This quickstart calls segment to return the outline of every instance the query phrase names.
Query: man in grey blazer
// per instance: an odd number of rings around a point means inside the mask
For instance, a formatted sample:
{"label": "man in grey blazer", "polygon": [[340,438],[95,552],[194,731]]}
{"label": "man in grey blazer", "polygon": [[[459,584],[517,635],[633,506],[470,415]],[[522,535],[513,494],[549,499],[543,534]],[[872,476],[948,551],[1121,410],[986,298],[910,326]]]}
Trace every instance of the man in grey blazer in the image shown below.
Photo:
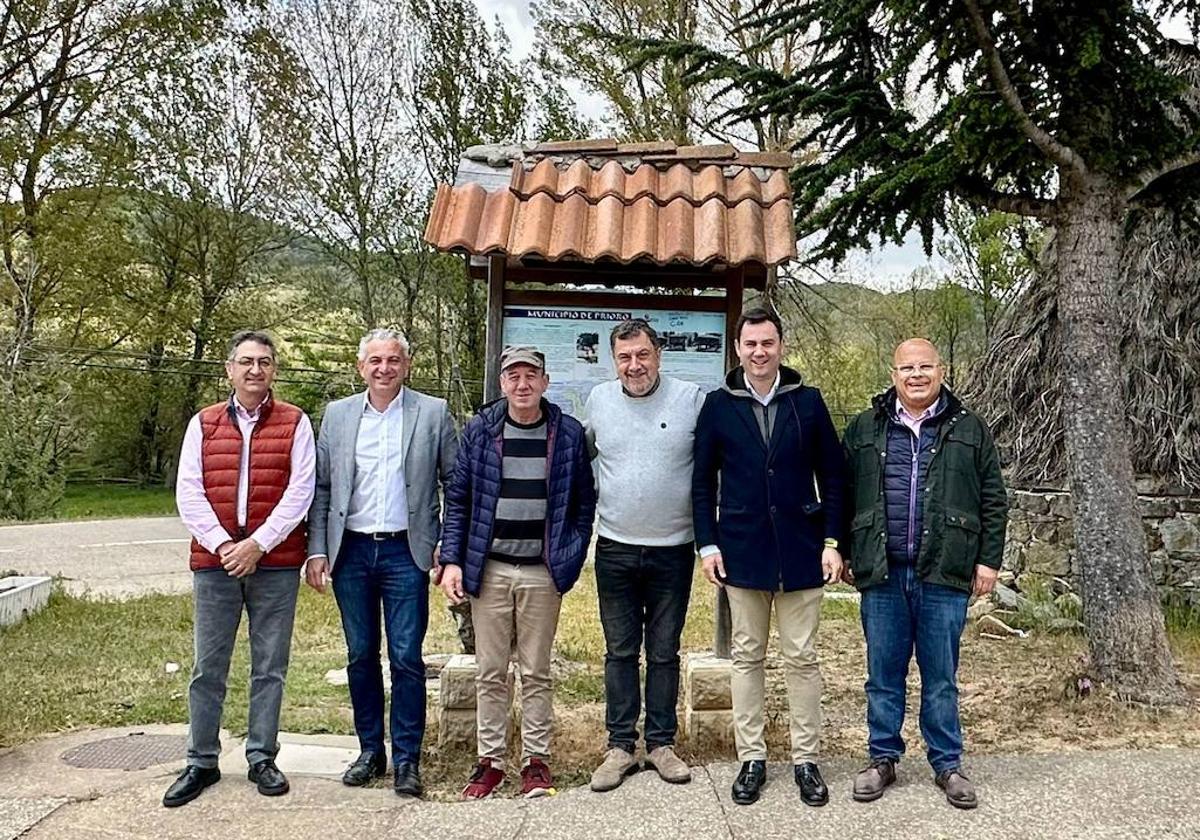
{"label": "man in grey blazer", "polygon": [[357,368],[368,390],[331,403],[325,408],[317,445],[316,489],[310,515],[306,582],[320,593],[331,579],[348,647],[348,682],[361,754],[344,773],[343,783],[357,787],[386,774],[387,762],[384,739],[384,691],[380,664],[381,616],[386,630],[392,689],[390,724],[395,792],[404,795],[420,796],[419,754],[425,726],[425,673],[421,650],[428,623],[428,573],[436,561],[441,526],[438,482],[445,484],[452,473],[458,446],[455,428],[446,402],[402,386],[411,365],[406,337],[394,330],[376,329],[364,336],[359,345]]}

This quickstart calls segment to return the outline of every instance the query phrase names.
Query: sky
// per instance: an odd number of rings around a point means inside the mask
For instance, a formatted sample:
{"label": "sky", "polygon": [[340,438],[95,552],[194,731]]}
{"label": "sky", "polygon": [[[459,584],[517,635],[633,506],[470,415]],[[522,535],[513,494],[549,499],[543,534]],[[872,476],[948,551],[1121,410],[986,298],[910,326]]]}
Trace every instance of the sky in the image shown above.
{"label": "sky", "polygon": [[[856,251],[849,255],[844,268],[846,274],[875,288],[886,289],[896,287],[915,270],[931,263],[924,253],[918,234],[912,234],[901,246],[890,245],[876,248],[869,251]],[[489,25],[498,18],[512,42],[514,60],[520,61],[532,53],[534,36],[529,0],[474,0]],[[580,112],[588,118],[597,119],[603,117],[604,103],[600,97],[589,94],[576,85],[567,84],[568,91],[576,95],[576,104]],[[1183,16],[1162,22],[1161,30],[1168,36],[1185,39],[1189,36]],[[935,255],[932,262],[934,269],[944,270],[946,264]]]}

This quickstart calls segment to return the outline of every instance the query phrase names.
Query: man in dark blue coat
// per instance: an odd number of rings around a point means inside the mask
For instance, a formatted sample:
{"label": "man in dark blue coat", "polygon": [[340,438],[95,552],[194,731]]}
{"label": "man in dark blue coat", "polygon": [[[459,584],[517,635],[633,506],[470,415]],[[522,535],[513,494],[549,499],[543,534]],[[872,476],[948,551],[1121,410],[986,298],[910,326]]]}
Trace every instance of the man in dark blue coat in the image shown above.
{"label": "man in dark blue coat", "polygon": [[578,580],[590,540],[595,509],[595,493],[590,458],[581,424],[542,398],[549,383],[543,354],[532,347],[507,347],[501,358],[500,384],[505,397],[481,409],[464,429],[455,468],[445,492],[441,586],[453,604],[469,596],[476,634],[478,762],[462,795],[474,800],[491,796],[504,780],[510,702],[507,675],[514,640],[522,679],[522,743],[521,794],[526,797],[542,796],[554,790],[548,763],[552,718],[551,650],[563,596]]}
{"label": "man in dark blue coat", "polygon": [[750,309],[736,323],[737,351],[741,364],[727,376],[724,386],[708,395],[696,426],[693,501],[696,540],[708,580],[728,592],[732,624],[732,691],[736,745],[742,765],[732,789],[733,801],[743,805],[756,801],[766,777],[766,747],[764,735],[764,666],[772,605],[775,609],[787,678],[794,775],[804,803],[820,807],[828,802],[828,791],[817,766],[821,718],[820,705],[821,683],[815,644],[824,584],[838,580],[842,567],[839,545],[846,468],[837,435],[819,390],[804,385],[798,372],[781,365],[784,349],[782,323],[776,314],[763,309]]}

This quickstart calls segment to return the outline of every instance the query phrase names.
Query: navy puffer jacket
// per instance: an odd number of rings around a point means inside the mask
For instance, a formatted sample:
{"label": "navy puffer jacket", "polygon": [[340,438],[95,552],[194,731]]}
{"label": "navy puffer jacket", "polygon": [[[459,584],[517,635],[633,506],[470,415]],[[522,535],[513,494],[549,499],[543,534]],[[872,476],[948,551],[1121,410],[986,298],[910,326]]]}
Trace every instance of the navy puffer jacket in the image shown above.
{"label": "navy puffer jacket", "polygon": [[[485,562],[491,543],[502,479],[504,422],[508,411],[506,398],[484,406],[467,424],[462,433],[454,471],[445,492],[441,563],[462,566],[464,591],[474,596],[479,596]],[[569,591],[578,580],[591,538],[596,501],[592,469],[581,424],[544,399],[541,408],[547,420],[547,519],[543,555],[560,595]]]}
{"label": "navy puffer jacket", "polygon": [[884,476],[885,505],[887,538],[886,547],[888,562],[911,565],[920,551],[924,511],[923,495],[927,484],[928,467],[936,447],[939,426],[945,402],[941,400],[932,416],[921,424],[919,440],[896,416],[894,405],[888,407],[887,448]]}

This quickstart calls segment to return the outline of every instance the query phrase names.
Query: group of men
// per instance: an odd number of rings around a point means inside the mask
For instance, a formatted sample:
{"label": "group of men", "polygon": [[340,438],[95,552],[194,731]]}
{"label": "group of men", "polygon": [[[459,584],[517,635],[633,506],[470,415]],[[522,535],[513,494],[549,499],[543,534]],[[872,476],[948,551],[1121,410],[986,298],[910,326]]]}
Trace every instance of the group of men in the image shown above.
{"label": "group of men", "polygon": [[[506,347],[499,361],[502,398],[479,409],[458,436],[446,402],[405,388],[411,352],[400,332],[373,329],[360,342],[357,367],[367,390],[327,405],[316,442],[305,413],[271,396],[277,360],[270,335],[246,331],[233,336],[226,368],[233,390],[228,401],[201,410],[187,427],[176,490],[181,517],[193,536],[195,639],[187,767],[164,796],[164,806],[183,805],[219,779],[220,720],[231,653],[243,609],[248,615],[251,656],[248,776],[265,796],[287,793],[288,780],[275,764],[280,709],[300,574],[317,592],[333,588],[346,638],[350,695],[361,752],[342,777],[352,787],[386,776],[388,760],[380,647],[385,634],[391,677],[390,736],[394,791],[420,797],[420,751],[425,725],[423,642],[428,622],[430,578],[454,605],[469,604],[476,639],[478,760],[461,795],[470,800],[492,796],[507,778],[510,661],[516,656],[521,685],[520,795],[551,793],[552,651],[562,600],[581,575],[596,523],[595,574],[605,643],[606,753],[590,779],[593,791],[611,791],[644,765],[672,784],[690,782],[691,770],[675,751],[681,644],[697,551],[706,579],[727,593],[730,614],[734,732],[740,766],[731,794],[737,804],[756,802],[766,779],[764,668],[773,607],[787,680],[793,770],[803,803],[823,806],[830,796],[818,768],[821,684],[815,644],[824,586],[846,579],[858,586],[867,647],[868,765],[854,778],[853,799],[876,800],[897,777],[909,662],[915,652],[922,680],[920,723],[936,782],[953,806],[974,808],[977,794],[962,770],[956,672],[968,598],[991,591],[1002,556],[1007,503],[994,445],[986,426],[945,387],[936,347],[918,338],[896,348],[890,388],[839,437],[820,393],[786,365],[782,322],[772,311],[751,308],[734,328],[739,364],[713,392],[661,373],[662,350],[655,329],[642,318],[621,322],[609,335],[616,379],[593,388],[577,420],[547,400],[546,357],[533,346]],[[637,750],[642,706],[644,760]]]}

